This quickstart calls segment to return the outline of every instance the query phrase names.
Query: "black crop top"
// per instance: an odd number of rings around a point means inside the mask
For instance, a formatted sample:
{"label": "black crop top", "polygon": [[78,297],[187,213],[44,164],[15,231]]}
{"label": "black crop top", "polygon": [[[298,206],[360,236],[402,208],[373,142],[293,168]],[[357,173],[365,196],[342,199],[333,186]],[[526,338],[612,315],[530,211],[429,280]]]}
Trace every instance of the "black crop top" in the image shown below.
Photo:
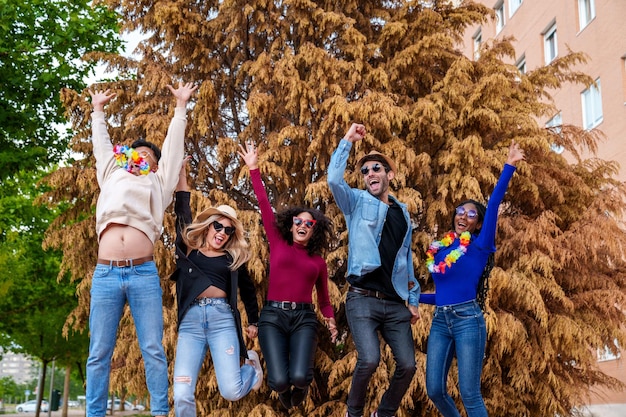
{"label": "black crop top", "polygon": [[188,257],[203,273],[203,277],[206,281],[206,285],[203,290],[212,285],[217,288],[223,291],[228,295],[230,295],[230,271],[229,266],[230,262],[229,258],[226,254],[215,257],[207,257],[198,250],[194,250],[189,253]]}

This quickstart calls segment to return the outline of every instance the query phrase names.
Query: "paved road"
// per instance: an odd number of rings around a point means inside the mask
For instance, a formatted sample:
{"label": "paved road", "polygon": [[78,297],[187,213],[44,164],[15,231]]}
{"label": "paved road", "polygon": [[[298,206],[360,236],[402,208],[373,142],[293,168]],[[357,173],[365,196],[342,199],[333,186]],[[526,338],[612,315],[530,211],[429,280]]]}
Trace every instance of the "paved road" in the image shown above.
{"label": "paved road", "polygon": [[[138,411],[115,411],[113,415],[107,414],[109,416],[115,417],[130,416],[138,414],[149,414],[149,411],[145,412]],[[10,410],[10,411],[0,414],[3,417],[35,417],[35,413],[15,413],[14,410]],[[68,417],[85,417],[85,409],[77,408],[68,408]],[[63,417],[61,410],[50,412],[50,417]],[[39,417],[48,417],[48,412],[41,412]]]}

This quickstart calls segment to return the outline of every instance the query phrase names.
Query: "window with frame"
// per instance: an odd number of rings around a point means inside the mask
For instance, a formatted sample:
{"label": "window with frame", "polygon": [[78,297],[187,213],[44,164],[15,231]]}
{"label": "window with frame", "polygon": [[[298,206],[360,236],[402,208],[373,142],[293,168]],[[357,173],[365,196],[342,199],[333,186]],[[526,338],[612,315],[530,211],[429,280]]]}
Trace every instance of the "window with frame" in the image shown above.
{"label": "window with frame", "polygon": [[595,17],[595,0],[578,0],[579,29],[580,30],[584,29]]}
{"label": "window with frame", "polygon": [[581,97],[583,122],[583,127],[588,130],[596,127],[603,121],[603,117],[601,93],[601,85],[599,77],[595,82],[595,85],[592,85],[581,93]]}
{"label": "window with frame", "polygon": [[558,53],[557,32],[557,28],[556,23],[553,23],[548,30],[544,32],[544,54],[545,64],[549,64],[551,62],[557,57]]}
{"label": "window with frame", "polygon": [[525,54],[524,54],[517,60],[516,65],[516,66],[518,70],[522,75],[526,74],[527,69],[526,65]]}
{"label": "window with frame", "polygon": [[622,83],[623,97],[624,103],[626,106],[626,55],[625,55],[621,57],[622,65]]}
{"label": "window with frame", "polygon": [[494,8],[494,9],[496,16],[496,34],[497,34],[503,30],[505,23],[505,17],[504,2],[503,0],[499,2],[498,2]]}
{"label": "window with frame", "polygon": [[[606,346],[602,349],[597,349],[597,358],[598,362],[602,362],[607,361],[619,359],[621,358],[621,349],[617,339],[614,339],[613,346],[613,350],[610,346]],[[617,353],[612,352],[616,351]]]}
{"label": "window with frame", "polygon": [[473,37],[473,52],[474,60],[478,60],[480,57],[480,50],[482,43],[482,30],[479,28],[475,35]]}
{"label": "window with frame", "polygon": [[[560,136],[562,132],[562,116],[560,112],[559,112],[547,122],[545,126],[549,129],[554,133]],[[563,146],[556,143],[552,143],[550,147],[553,152],[557,154],[561,154],[564,150]]]}
{"label": "window with frame", "polygon": [[509,17],[512,17],[513,15],[521,5],[523,1],[524,0],[510,0],[508,1],[509,5]]}

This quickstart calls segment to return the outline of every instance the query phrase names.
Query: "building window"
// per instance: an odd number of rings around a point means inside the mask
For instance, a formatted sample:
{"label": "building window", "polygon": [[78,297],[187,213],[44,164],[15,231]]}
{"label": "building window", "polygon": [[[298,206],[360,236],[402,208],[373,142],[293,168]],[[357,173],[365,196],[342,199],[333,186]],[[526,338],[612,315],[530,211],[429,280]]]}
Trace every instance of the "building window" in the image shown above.
{"label": "building window", "polygon": [[583,29],[595,18],[595,0],[578,0],[579,27],[579,31]]}
{"label": "building window", "polygon": [[524,54],[517,60],[516,65],[517,68],[522,75],[526,74],[527,69],[526,66],[525,54]]}
{"label": "building window", "polygon": [[549,64],[551,62],[556,58],[558,54],[557,35],[557,30],[556,23],[554,23],[543,33],[544,39],[544,52],[545,64]]}
{"label": "building window", "polygon": [[624,105],[626,105],[626,55],[625,55],[623,56],[622,57],[622,83],[623,95]]}
{"label": "building window", "polygon": [[509,17],[513,16],[513,15],[521,5],[523,1],[524,0],[508,0],[509,6]]}
{"label": "building window", "polygon": [[609,346],[606,346],[602,349],[598,349],[597,352],[598,362],[608,361],[611,360],[615,360],[621,358],[621,350],[617,339],[614,339],[613,345],[613,349],[617,351],[617,353],[613,353],[613,352]]}
{"label": "building window", "polygon": [[480,56],[480,50],[482,43],[482,32],[480,28],[479,28],[475,35],[473,37],[473,52],[474,60],[478,60]]}
{"label": "building window", "polygon": [[[546,127],[554,133],[560,136],[562,132],[562,117],[560,111],[546,123]],[[551,150],[557,154],[561,154],[564,150],[563,146],[553,142],[551,145]]]}
{"label": "building window", "polygon": [[504,28],[505,22],[505,17],[504,2],[503,0],[496,4],[494,8],[496,16],[496,34],[498,34]]}
{"label": "building window", "polygon": [[583,114],[583,127],[588,130],[596,127],[602,122],[603,118],[601,94],[601,86],[600,79],[597,79],[594,84],[581,93],[581,98]]}

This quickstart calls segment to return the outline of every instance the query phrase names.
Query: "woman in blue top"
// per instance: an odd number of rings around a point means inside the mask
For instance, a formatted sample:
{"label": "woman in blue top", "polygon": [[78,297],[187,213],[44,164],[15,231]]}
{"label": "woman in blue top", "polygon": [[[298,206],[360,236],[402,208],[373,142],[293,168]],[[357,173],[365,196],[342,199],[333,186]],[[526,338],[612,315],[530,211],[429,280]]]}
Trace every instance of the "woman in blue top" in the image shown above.
{"label": "woman in blue top", "polygon": [[420,295],[420,302],[436,305],[427,347],[426,382],[428,396],[444,417],[461,417],[446,388],[447,378],[452,359],[457,356],[460,394],[468,417],[484,417],[488,415],[483,400],[480,387],[481,374],[486,342],[486,326],[482,311],[476,299],[483,271],[491,269],[488,260],[495,251],[495,237],[498,209],[515,169],[517,162],[524,159],[523,151],[512,141],[506,163],[486,208],[477,201],[469,200],[457,206],[452,221],[452,231],[448,232],[442,240],[433,242],[427,252],[426,263],[435,283],[436,292]]}

